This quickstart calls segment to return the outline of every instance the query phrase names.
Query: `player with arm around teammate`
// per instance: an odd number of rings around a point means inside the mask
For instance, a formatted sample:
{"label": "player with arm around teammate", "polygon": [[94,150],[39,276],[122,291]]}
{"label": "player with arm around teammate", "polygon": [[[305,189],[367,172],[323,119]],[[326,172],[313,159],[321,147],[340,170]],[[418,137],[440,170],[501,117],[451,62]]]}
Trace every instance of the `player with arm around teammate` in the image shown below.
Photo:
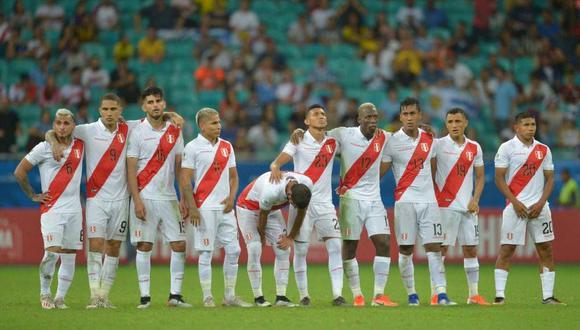
{"label": "player with arm around teammate", "polygon": [[[478,215],[479,209],[479,202],[485,182],[482,149],[477,142],[469,139],[464,135],[468,122],[467,114],[461,108],[453,108],[447,112],[445,122],[446,127],[449,134],[434,141],[434,150],[436,157],[431,159],[432,173],[434,177],[436,197],[439,206],[444,233],[444,240],[441,251],[444,260],[448,247],[454,245],[458,240],[462,247],[464,258],[464,267],[468,284],[469,294],[467,304],[489,305],[478,292],[479,272],[479,263],[477,257],[477,247],[479,243]],[[437,295],[433,295],[431,304],[437,304]]]}
{"label": "player with arm around teammate", "polygon": [[[73,138],[72,133],[75,126],[73,113],[66,109],[58,109],[53,122],[57,143],[64,145],[64,159],[57,161],[53,159],[51,148],[47,142],[42,142],[36,145],[22,160],[14,171],[15,178],[26,195],[35,202],[40,203],[40,222],[45,251],[40,267],[40,294],[41,306],[45,309],[67,309],[64,299],[74,277],[76,252],[82,249],[83,234],[82,225],[82,213],[80,197],[81,165],[84,149],[84,144],[81,140]],[[27,176],[34,166],[38,166],[40,173],[42,192],[38,194],[33,191]],[[58,276],[58,285],[54,300],[51,294],[51,285],[57,261],[61,260]]]}
{"label": "player with arm around teammate", "polygon": [[[215,302],[211,290],[212,269],[211,262],[214,249],[223,247],[225,254],[223,266],[225,287],[223,306],[251,307],[251,305],[235,295],[235,289],[237,277],[240,248],[238,239],[236,219],[233,209],[235,196],[238,189],[238,176],[234,151],[231,143],[220,138],[221,128],[219,114],[216,110],[209,108],[202,108],[196,115],[196,122],[200,129],[200,134],[185,146],[182,159],[181,185],[189,216],[194,227],[194,241],[195,249],[199,251],[198,268],[200,281],[203,293],[203,303],[205,307],[215,307]],[[193,179],[195,190],[190,186]]]}
{"label": "player with arm around teammate", "polygon": [[[254,296],[254,303],[260,307],[268,307],[272,304],[266,300],[262,291],[262,271],[260,259],[262,252],[262,246],[267,243],[272,246],[275,254],[274,272],[276,285],[276,297],[275,306],[296,306],[286,297],[290,263],[289,259],[291,247],[300,230],[310,202],[313,184],[310,178],[301,174],[292,172],[284,172],[279,183],[269,183],[271,172],[266,172],[246,186],[238,198],[236,206],[238,225],[246,243],[248,254],[247,269]],[[291,203],[297,210],[290,232],[287,232],[287,227],[281,209]]]}
{"label": "player with arm around teammate", "polygon": [[495,182],[499,190],[506,198],[508,204],[502,213],[501,241],[500,253],[496,262],[495,277],[496,296],[493,304],[505,304],[505,291],[511,259],[517,246],[525,244],[526,231],[535,244],[540,263],[540,275],[542,290],[543,304],[563,305],[553,294],[555,279],[555,267],[553,258],[552,243],[554,235],[550,209],[547,201],[553,189],[554,177],[554,168],[550,148],[544,144],[534,139],[536,131],[536,120],[533,114],[526,112],[516,114],[514,128],[516,134],[514,138],[502,144],[499,148],[495,158]]}

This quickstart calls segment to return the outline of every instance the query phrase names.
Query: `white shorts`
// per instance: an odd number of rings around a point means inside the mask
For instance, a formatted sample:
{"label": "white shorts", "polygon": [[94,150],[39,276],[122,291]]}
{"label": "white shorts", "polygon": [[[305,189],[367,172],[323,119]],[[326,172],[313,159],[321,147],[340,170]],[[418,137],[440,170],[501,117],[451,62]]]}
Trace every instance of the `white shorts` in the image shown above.
{"label": "white shorts", "polygon": [[125,241],[129,223],[129,198],[123,200],[113,201],[101,201],[94,198],[87,199],[86,208],[86,230],[88,238],[104,238],[107,240]]}
{"label": "white shorts", "polygon": [[60,247],[64,249],[81,250],[83,241],[83,232],[82,225],[83,219],[81,211],[74,213],[68,213],[48,212],[41,215],[41,231],[44,243],[44,248],[55,247]]}
{"label": "white shorts", "polygon": [[443,227],[440,218],[440,214],[438,205],[434,203],[400,203],[396,202],[394,207],[395,227],[396,236],[398,245],[415,245],[418,233],[421,238],[422,244],[437,243],[442,243],[444,236]]}
{"label": "white shorts", "polygon": [[553,228],[550,207],[546,204],[536,219],[524,219],[518,218],[512,204],[510,204],[504,209],[502,217],[501,237],[500,244],[517,245],[525,245],[526,230],[528,231],[530,236],[534,243],[539,243],[551,241],[555,239]]}
{"label": "white shorts", "polygon": [[216,247],[218,248],[223,247],[237,240],[238,236],[237,226],[234,211],[224,214],[222,210],[200,210],[201,222],[197,227],[193,226],[194,248],[199,251],[213,251]]}
{"label": "white shorts", "polygon": [[[312,203],[308,206],[306,215],[298,234],[295,238],[296,241],[301,242],[309,242],[313,228],[316,229],[318,239],[321,240],[324,238],[340,238],[341,236],[340,227],[334,206],[332,203]],[[291,230],[296,216],[296,208],[290,204],[288,216],[288,229]]]}
{"label": "white shorts", "polygon": [[444,240],[443,245],[450,246],[454,246],[457,240],[461,246],[475,246],[479,245],[479,237],[478,218],[477,214],[445,208],[440,208],[441,220],[443,226],[444,236]]}
{"label": "white shorts", "polygon": [[385,208],[381,201],[369,201],[344,198],[340,198],[339,211],[340,227],[343,240],[359,240],[364,225],[366,229],[369,237],[382,234],[386,235],[390,235],[390,229]]}
{"label": "white shorts", "polygon": [[[260,242],[260,236],[257,229],[259,217],[259,211],[253,211],[238,207],[236,206],[238,225],[246,243],[247,244],[251,242]],[[267,244],[271,245],[275,245],[283,235],[287,234],[284,218],[281,210],[273,210],[269,213],[265,230]]]}
{"label": "white shorts", "polygon": [[158,229],[160,229],[165,242],[186,241],[186,224],[181,215],[178,202],[175,200],[156,200],[142,199],[146,210],[146,221],[141,220],[136,217],[133,201],[131,199],[130,212],[131,243],[135,245],[139,242],[146,242],[155,243]]}

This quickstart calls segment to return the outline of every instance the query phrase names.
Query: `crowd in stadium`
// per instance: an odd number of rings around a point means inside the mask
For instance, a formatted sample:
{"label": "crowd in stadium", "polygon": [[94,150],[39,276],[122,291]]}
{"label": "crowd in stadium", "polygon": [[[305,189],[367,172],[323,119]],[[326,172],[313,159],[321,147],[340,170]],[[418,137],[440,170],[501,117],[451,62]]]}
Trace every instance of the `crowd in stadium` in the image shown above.
{"label": "crowd in stadium", "polygon": [[[95,121],[98,98],[106,91],[115,91],[133,110],[138,106],[140,90],[154,83],[167,90],[170,106],[191,122],[195,112],[203,106],[216,106],[224,120],[223,137],[232,140],[240,157],[267,158],[276,153],[294,128],[303,126],[304,110],[312,103],[324,104],[328,111],[329,127],[356,125],[356,109],[361,102],[372,101],[382,113],[382,124],[389,130],[397,129],[400,100],[411,95],[418,97],[434,130],[442,130],[444,113],[453,106],[463,107],[472,119],[470,137],[481,139],[484,151],[493,152],[501,141],[513,137],[509,122],[517,110],[532,110],[539,113],[539,139],[565,155],[577,155],[580,138],[578,123],[580,32],[578,1],[561,0],[542,1],[522,0],[426,1],[290,0],[286,1],[158,0],[144,4],[138,1],[80,0],[73,6],[55,0],[35,1],[4,1],[0,21],[0,153],[24,151],[35,145],[51,126],[51,115],[57,108],[65,107],[75,112],[80,123]],[[21,69],[12,63],[31,63]]]}

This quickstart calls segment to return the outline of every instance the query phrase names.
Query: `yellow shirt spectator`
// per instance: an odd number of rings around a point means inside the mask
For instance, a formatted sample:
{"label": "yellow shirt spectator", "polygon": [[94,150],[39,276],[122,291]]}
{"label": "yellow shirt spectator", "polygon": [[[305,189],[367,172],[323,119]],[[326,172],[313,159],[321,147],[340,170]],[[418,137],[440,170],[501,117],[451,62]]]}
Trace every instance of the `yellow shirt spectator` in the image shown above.
{"label": "yellow shirt spectator", "polygon": [[165,46],[163,40],[158,38],[154,29],[148,28],[147,36],[139,41],[138,46],[139,57],[142,62],[151,61],[158,63],[163,59],[165,52]]}

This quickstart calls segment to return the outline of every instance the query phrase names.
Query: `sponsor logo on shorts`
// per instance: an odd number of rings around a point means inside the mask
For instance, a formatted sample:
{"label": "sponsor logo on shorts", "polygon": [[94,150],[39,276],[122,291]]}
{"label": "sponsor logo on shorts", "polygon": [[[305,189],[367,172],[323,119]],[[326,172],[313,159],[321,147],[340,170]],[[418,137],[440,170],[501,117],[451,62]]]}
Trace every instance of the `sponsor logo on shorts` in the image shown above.
{"label": "sponsor logo on shorts", "polygon": [[507,233],[507,235],[506,235],[508,240],[513,240],[514,235],[512,234],[514,233]]}
{"label": "sponsor logo on shorts", "polygon": [[402,233],[401,235],[401,239],[404,240],[408,239],[408,233]]}
{"label": "sponsor logo on shorts", "polygon": [[207,245],[208,247],[210,243],[210,239],[208,238],[204,238],[202,241],[203,245],[207,247]]}

